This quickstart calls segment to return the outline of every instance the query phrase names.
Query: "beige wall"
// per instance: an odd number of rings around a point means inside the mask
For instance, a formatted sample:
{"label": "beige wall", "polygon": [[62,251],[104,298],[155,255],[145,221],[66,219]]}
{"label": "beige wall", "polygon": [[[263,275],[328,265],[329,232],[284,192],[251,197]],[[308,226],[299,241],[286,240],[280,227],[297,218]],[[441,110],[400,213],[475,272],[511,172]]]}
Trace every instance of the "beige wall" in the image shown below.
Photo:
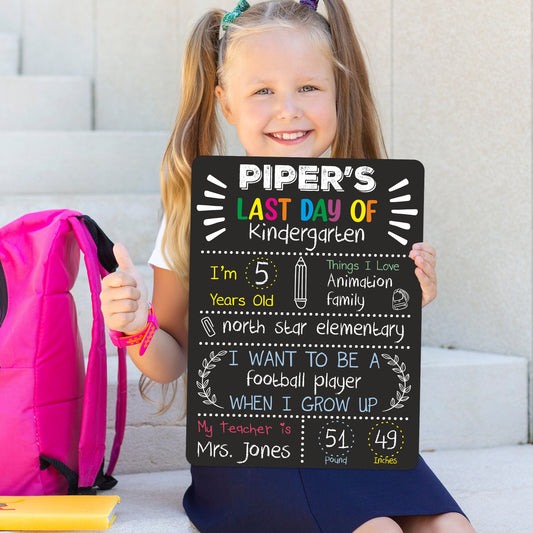
{"label": "beige wall", "polygon": [[[505,1],[455,0],[440,2],[428,0],[348,0],[356,28],[364,43],[390,156],[420,159],[426,168],[426,237],[439,251],[439,298],[424,312],[424,344],[532,357],[532,338],[531,63],[531,5],[524,0]],[[94,82],[94,126],[101,130],[171,130],[179,92],[180,59],[191,24],[208,7],[233,8],[234,0],[66,0],[0,0],[0,8],[10,15],[0,22],[0,31],[19,31],[23,41],[22,74],[73,74],[91,76]]]}
{"label": "beige wall", "polygon": [[413,0],[396,4],[393,13],[393,119],[392,152],[395,157],[415,157],[423,162],[427,172],[426,236],[439,250],[440,297],[425,315],[424,339],[425,343],[530,356],[532,347],[531,190],[531,29],[530,1],[486,2],[453,0],[443,3]]}

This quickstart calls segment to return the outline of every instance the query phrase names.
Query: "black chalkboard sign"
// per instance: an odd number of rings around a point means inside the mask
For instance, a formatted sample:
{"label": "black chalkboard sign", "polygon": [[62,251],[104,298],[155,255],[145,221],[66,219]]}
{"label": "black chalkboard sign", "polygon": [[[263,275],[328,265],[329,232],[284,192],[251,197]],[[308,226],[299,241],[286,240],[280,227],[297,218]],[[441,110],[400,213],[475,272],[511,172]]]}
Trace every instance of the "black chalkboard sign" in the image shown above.
{"label": "black chalkboard sign", "polygon": [[380,160],[220,157],[198,157],[193,164],[192,181],[187,434],[187,459],[194,465],[410,469],[418,462],[421,292],[409,254],[412,244],[422,240],[423,202],[423,166],[414,160]]}

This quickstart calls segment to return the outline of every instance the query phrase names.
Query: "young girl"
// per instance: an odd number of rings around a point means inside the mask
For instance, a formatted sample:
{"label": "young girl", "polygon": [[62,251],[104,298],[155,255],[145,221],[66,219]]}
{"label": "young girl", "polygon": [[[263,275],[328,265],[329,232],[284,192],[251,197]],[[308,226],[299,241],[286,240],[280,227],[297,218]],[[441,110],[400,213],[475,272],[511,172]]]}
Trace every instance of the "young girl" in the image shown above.
{"label": "young girl", "polygon": [[[330,150],[332,158],[381,158],[385,154],[363,58],[343,0],[324,0],[328,19],[316,12],[316,0],[289,0],[261,2],[250,7],[243,0],[229,15],[217,9],[207,13],[196,25],[186,47],[181,106],[162,166],[162,191],[165,219],[150,263],[154,266],[153,309],[147,305],[147,289],[123,246],[116,245],[115,253],[122,271],[107,276],[101,297],[107,327],[134,336],[147,327],[154,332],[154,313],[159,324],[143,357],[139,357],[139,345],[129,346],[129,355],[146,377],[159,383],[172,383],[186,370],[187,346],[188,270],[191,165],[196,156],[221,152],[221,136],[216,121],[217,100],[227,121],[234,126],[248,156],[318,157]],[[307,533],[432,532],[463,533],[475,531],[449,494],[421,458],[416,468],[408,471],[222,467],[191,467],[192,483],[184,497],[184,506],[191,520],[202,533]],[[423,306],[436,297],[435,250],[428,244],[418,243],[410,253],[422,290]]]}

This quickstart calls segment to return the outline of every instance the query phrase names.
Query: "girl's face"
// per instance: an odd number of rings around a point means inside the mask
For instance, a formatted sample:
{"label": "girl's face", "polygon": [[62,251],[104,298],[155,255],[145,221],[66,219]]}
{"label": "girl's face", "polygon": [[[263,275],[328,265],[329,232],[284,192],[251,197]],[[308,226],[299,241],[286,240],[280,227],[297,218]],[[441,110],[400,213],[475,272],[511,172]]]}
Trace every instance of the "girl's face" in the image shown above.
{"label": "girl's face", "polygon": [[222,110],[228,122],[236,127],[239,138],[248,156],[319,157],[332,145],[336,130],[336,97],[333,67],[330,60],[318,46],[312,43],[303,31],[280,30],[247,36],[238,46],[230,61],[225,66],[225,87],[216,87],[216,94],[221,104]]}

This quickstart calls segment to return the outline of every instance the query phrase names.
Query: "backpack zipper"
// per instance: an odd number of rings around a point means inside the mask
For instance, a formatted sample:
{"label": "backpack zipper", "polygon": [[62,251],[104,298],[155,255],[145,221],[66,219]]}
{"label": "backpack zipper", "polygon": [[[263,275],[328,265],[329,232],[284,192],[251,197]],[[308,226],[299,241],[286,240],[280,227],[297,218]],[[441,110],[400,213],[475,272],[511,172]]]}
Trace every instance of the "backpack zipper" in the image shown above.
{"label": "backpack zipper", "polygon": [[0,327],[4,320],[7,313],[8,302],[7,293],[7,285],[4,270],[1,263],[0,261]]}

